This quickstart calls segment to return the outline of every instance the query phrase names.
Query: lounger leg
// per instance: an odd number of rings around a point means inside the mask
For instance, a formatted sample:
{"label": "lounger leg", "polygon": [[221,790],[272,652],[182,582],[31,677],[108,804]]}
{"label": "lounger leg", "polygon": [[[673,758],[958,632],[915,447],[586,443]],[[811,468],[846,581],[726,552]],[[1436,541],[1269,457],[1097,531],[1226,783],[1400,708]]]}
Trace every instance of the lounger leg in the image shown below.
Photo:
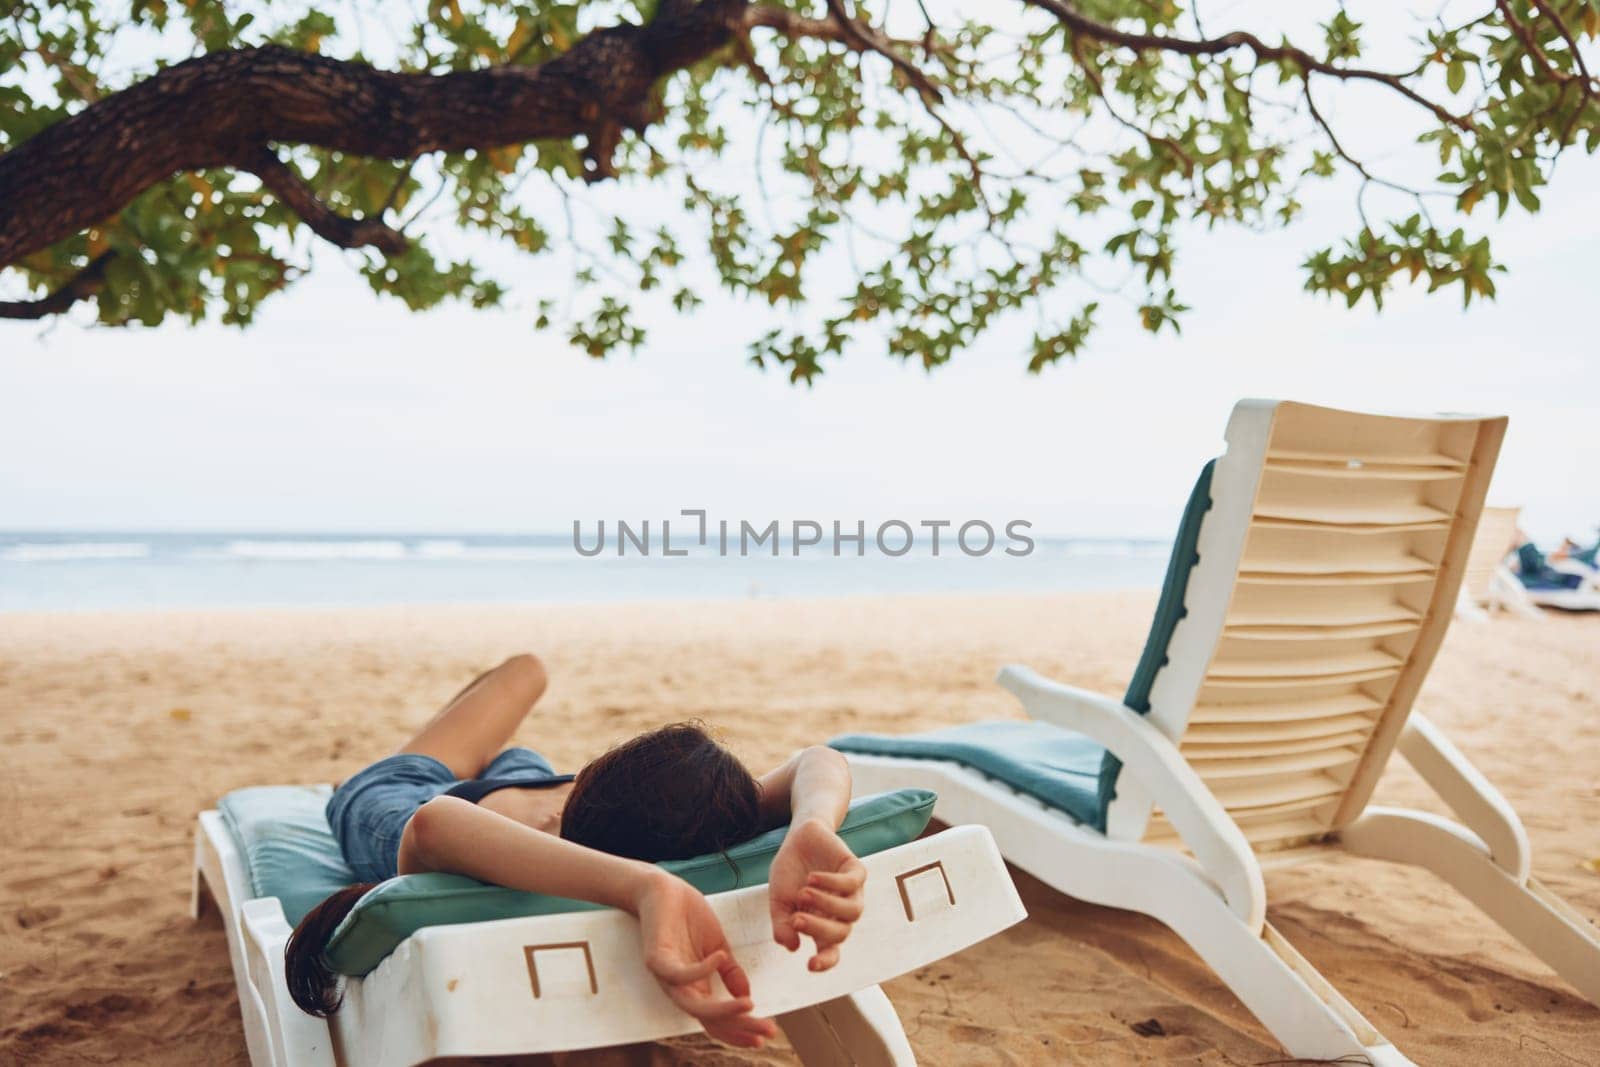
{"label": "lounger leg", "polygon": [[1365,816],[1341,832],[1340,839],[1348,850],[1368,857],[1420,866],[1446,881],[1594,1003],[1600,1005],[1600,934],[1595,925],[1530,877],[1524,884],[1496,864],[1480,839],[1461,826],[1431,814],[1372,807]]}
{"label": "lounger leg", "polygon": [[[1464,587],[1459,593],[1455,613],[1455,617],[1462,620],[1477,623],[1489,622],[1489,612],[1479,605]],[[1495,606],[1495,598],[1491,595],[1489,602],[1491,607]]]}
{"label": "lounger leg", "polygon": [[925,785],[939,789],[935,816],[953,825],[987,824],[1003,856],[1050,887],[1076,899],[1148,915],[1172,929],[1222,979],[1292,1057],[1328,1060],[1359,1056],[1376,1065],[1409,1062],[1270,927],[1252,927],[1230,907],[1221,890],[1194,860],[1171,849],[1115,840],[1077,825],[1065,816],[995,787],[972,785],[954,774],[948,779],[922,761],[863,758],[851,759],[855,787],[862,792]]}
{"label": "lounger leg", "polygon": [[1293,1057],[1317,1060],[1339,1060],[1358,1056],[1375,1065],[1399,1065],[1411,1063],[1269,923],[1259,933],[1248,928],[1223,903],[1219,894],[1196,876],[1169,871],[1164,875],[1168,889],[1177,889],[1187,883],[1187,890],[1173,907],[1137,908],[1167,925],[1193,949]]}
{"label": "lounger leg", "polygon": [[[1078,899],[1148,915],[1170,928],[1195,951],[1294,1058],[1334,1060],[1362,1056],[1374,1064],[1409,1062],[1270,926],[1252,927],[1230,908],[1223,894],[1195,861],[1170,849],[1110,840],[1064,823],[1061,817],[1015,806],[1016,818],[991,826],[1002,853],[1053,888]],[[940,803],[955,806],[960,794],[953,790],[940,793]],[[1037,841],[1051,840],[1051,848],[1038,848]]]}
{"label": "lounger leg", "polygon": [[214,909],[216,900],[210,894],[205,882],[201,862],[201,843],[197,835],[196,846],[196,855],[193,869],[189,913],[192,919],[199,920],[206,914],[208,897]]}
{"label": "lounger leg", "polygon": [[809,1067],[912,1067],[916,1061],[895,1009],[880,987],[875,985],[850,995],[777,1017],[777,1021],[803,1064]]}
{"label": "lounger leg", "polygon": [[1218,888],[1206,878],[1195,862],[1169,850],[1097,839],[1067,837],[1058,833],[1053,849],[1027,851],[1022,837],[1015,841],[1012,855],[1028,857],[1018,864],[1061,892],[1083,900],[1149,915],[1173,930],[1209,966],[1292,1057],[1315,1060],[1337,1060],[1358,1056],[1373,1064],[1405,1064],[1410,1062],[1268,923],[1255,930],[1231,910]]}
{"label": "lounger leg", "polygon": [[1491,595],[1493,604],[1503,610],[1522,618],[1542,621],[1544,617],[1543,612],[1531,600],[1518,578],[1502,564],[1495,572],[1491,580]]}

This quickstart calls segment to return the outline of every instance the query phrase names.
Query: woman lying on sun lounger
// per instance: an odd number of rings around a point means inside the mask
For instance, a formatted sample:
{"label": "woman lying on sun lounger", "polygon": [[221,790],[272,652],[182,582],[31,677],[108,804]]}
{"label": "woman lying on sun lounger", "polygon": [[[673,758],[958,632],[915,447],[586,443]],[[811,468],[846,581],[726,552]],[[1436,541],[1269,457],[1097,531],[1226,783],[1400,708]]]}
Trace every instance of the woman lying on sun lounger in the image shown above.
{"label": "woman lying on sun lounger", "polygon": [[[699,891],[653,863],[717,852],[787,821],[791,827],[770,867],[769,897],[774,939],[794,952],[803,933],[816,943],[810,970],[829,970],[862,909],[865,869],[835,832],[848,807],[851,783],[844,757],[824,747],[806,749],[759,779],[696,724],[678,724],[640,735],[597,758],[574,776],[557,774],[543,756],[524,748],[502,749],[546,687],[546,672],[535,656],[515,656],[472,682],[397,753],[372,764],[336,787],[326,815],[346,861],[362,882],[333,894],[304,917],[286,946],[287,982],[296,1005],[322,1017],[338,1010],[337,980],[322,953],[337,926],[373,884],[397,875],[435,871],[465,875],[493,884],[618,907],[638,917],[645,962],[670,998],[720,1041],[755,1048],[776,1032],[772,1021],[752,1017],[749,980],[733,955],[713,911]],[[719,975],[727,994],[717,992],[712,975]]]}

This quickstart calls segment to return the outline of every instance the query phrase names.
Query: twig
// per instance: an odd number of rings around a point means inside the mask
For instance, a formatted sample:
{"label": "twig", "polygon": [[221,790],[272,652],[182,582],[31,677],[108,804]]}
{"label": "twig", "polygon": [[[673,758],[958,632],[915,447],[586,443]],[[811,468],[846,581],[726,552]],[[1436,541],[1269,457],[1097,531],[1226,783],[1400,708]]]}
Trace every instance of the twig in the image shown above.
{"label": "twig", "polygon": [[79,301],[95,295],[102,289],[106,268],[117,253],[108,249],[96,257],[64,284],[44,297],[34,300],[12,301],[0,301],[0,318],[28,320],[39,319],[60,314]]}
{"label": "twig", "polygon": [[339,247],[350,248],[370,246],[390,256],[404,253],[409,243],[404,234],[385,223],[378,217],[354,219],[338,214],[317,198],[313,189],[270,147],[263,147],[242,167],[261,180],[263,186],[306,223],[313,232]]}
{"label": "twig", "polygon": [[942,100],[942,92],[926,73],[892,48],[892,41],[874,29],[858,22],[847,13],[843,0],[827,0],[827,6],[847,42],[855,45],[858,50],[876,53],[887,59],[925,97],[934,102]]}
{"label": "twig", "polygon": [[1288,61],[1307,71],[1345,80],[1370,81],[1386,85],[1407,99],[1428,110],[1442,122],[1466,131],[1475,130],[1471,116],[1457,115],[1405,84],[1401,75],[1369,69],[1337,66],[1292,45],[1270,45],[1247,31],[1234,31],[1218,37],[1193,39],[1127,31],[1090,19],[1063,0],[1022,0],[1052,14],[1078,36],[1141,52],[1162,51],[1189,56],[1211,56],[1243,48],[1253,53],[1259,62],[1280,64]]}

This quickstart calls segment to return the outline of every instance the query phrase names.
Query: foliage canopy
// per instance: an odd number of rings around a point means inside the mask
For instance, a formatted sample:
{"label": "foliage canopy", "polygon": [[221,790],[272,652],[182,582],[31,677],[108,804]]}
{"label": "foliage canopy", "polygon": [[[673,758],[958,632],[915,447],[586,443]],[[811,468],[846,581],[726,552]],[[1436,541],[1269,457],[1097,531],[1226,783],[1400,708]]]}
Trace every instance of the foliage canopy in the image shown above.
{"label": "foliage canopy", "polygon": [[[1600,30],[1600,0],[1498,0],[1413,21],[1413,40],[1380,42],[1401,64],[1368,67],[1369,31],[1338,3],[1305,40],[1218,31],[1195,5],[1174,0],[764,0],[433,0],[406,19],[394,5],[172,0],[0,2],[0,263],[13,295],[3,314],[34,319],[92,299],[101,323],[155,325],[170,316],[248,324],[263,301],[307,275],[313,248],[326,241],[347,247],[373,289],[421,310],[451,299],[486,308],[515,296],[534,320],[595,357],[640,344],[639,301],[663,299],[685,314],[702,302],[691,281],[710,265],[726,290],[786,310],[814,300],[815,316],[749,340],[751,359],[807,381],[848,347],[879,338],[889,355],[937,367],[1011,312],[1036,316],[1028,367],[1035,371],[1083,349],[1109,296],[1129,305],[1147,330],[1177,329],[1185,306],[1171,283],[1178,240],[1197,226],[1281,227],[1297,216],[1308,185],[1346,175],[1358,190],[1352,234],[1306,255],[1305,286],[1355,305],[1407,280],[1487,298],[1498,267],[1486,237],[1469,235],[1460,217],[1480,208],[1533,210],[1561,152],[1600,146],[1600,86],[1584,53]],[[1433,163],[1393,175],[1350,149],[1328,100],[1347,92],[1414,115]],[[212,88],[157,108],[117,107],[137,88],[204,76]],[[540,74],[513,108],[479,82],[452,76],[469,72]],[[406,81],[407,98],[363,83],[369,69],[435,75]],[[392,117],[397,133],[374,141],[369,128]],[[304,119],[312,88],[323,114]]]}

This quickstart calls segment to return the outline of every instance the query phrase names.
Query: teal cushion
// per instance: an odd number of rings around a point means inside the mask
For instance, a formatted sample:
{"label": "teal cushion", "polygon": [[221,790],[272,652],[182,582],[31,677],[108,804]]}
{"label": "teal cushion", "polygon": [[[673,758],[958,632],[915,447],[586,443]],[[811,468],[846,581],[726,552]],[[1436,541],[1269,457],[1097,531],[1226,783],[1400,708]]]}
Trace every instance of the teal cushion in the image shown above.
{"label": "teal cushion", "polygon": [[[861,754],[954,761],[989,775],[1104,833],[1107,813],[1122,763],[1095,740],[1044,722],[979,722],[912,735],[851,734],[831,739],[832,748]],[[1215,460],[1206,464],[1191,491],[1169,561],[1157,609],[1140,660],[1123,701],[1142,715],[1150,710],[1149,695],[1157,674],[1168,662],[1167,648],[1177,624],[1187,613],[1185,598],[1191,572],[1199,560],[1197,548],[1203,520],[1213,504],[1210,492]]]}
{"label": "teal cushion", "polygon": [[254,896],[279,898],[288,922],[294,926],[310,910],[330,894],[355,881],[328,826],[324,811],[331,789],[327,786],[268,786],[239,789],[222,798],[218,807],[244,857]]}
{"label": "teal cushion", "polygon": [[[402,940],[424,927],[596,909],[599,905],[488,885],[463,876],[432,873],[397,877],[380,884],[364,896],[331,937],[325,954],[336,971],[349,975],[363,975],[380,963]],[[902,790],[855,799],[840,828],[840,835],[857,856],[866,856],[916,839],[930,820],[936,796],[926,790]],[[784,825],[722,853],[659,864],[708,894],[765,883],[770,863],[788,830]]]}
{"label": "teal cushion", "polygon": [[[1204,466],[1192,490],[1174,543],[1155,615],[1139,662],[1122,701],[1126,706],[1144,715],[1150,710],[1149,696],[1157,674],[1168,662],[1168,645],[1178,622],[1188,614],[1185,598],[1191,572],[1200,559],[1197,549],[1204,518],[1213,505],[1210,490],[1215,464],[1213,459]],[[1116,795],[1115,785],[1123,763],[1107,751],[1100,767],[1098,790],[1098,812],[1091,824],[1103,832],[1105,828],[1105,812]]]}
{"label": "teal cushion", "polygon": [[971,767],[1072,816],[1077,821],[1089,823],[1098,818],[1097,784],[1105,749],[1089,737],[1046,723],[1030,721],[990,721],[964,724],[911,735],[850,734],[834,738],[827,743],[837,750],[862,754],[950,761]]}
{"label": "teal cushion", "polygon": [[[345,864],[323,813],[331,790],[326,786],[268,786],[235,790],[218,803],[224,820],[245,858],[254,897],[277,897],[291,926],[332,893],[357,881]],[[365,895],[335,932],[327,951],[331,963],[340,973],[363,975],[372,969],[409,935],[422,927],[594,909],[599,905],[496,887],[458,875],[426,874],[392,878]],[[854,799],[839,834],[858,856],[866,856],[916,839],[930,820],[936,796],[925,790],[909,789]],[[708,894],[765,882],[769,864],[788,830],[785,825],[722,853],[660,864]]]}

